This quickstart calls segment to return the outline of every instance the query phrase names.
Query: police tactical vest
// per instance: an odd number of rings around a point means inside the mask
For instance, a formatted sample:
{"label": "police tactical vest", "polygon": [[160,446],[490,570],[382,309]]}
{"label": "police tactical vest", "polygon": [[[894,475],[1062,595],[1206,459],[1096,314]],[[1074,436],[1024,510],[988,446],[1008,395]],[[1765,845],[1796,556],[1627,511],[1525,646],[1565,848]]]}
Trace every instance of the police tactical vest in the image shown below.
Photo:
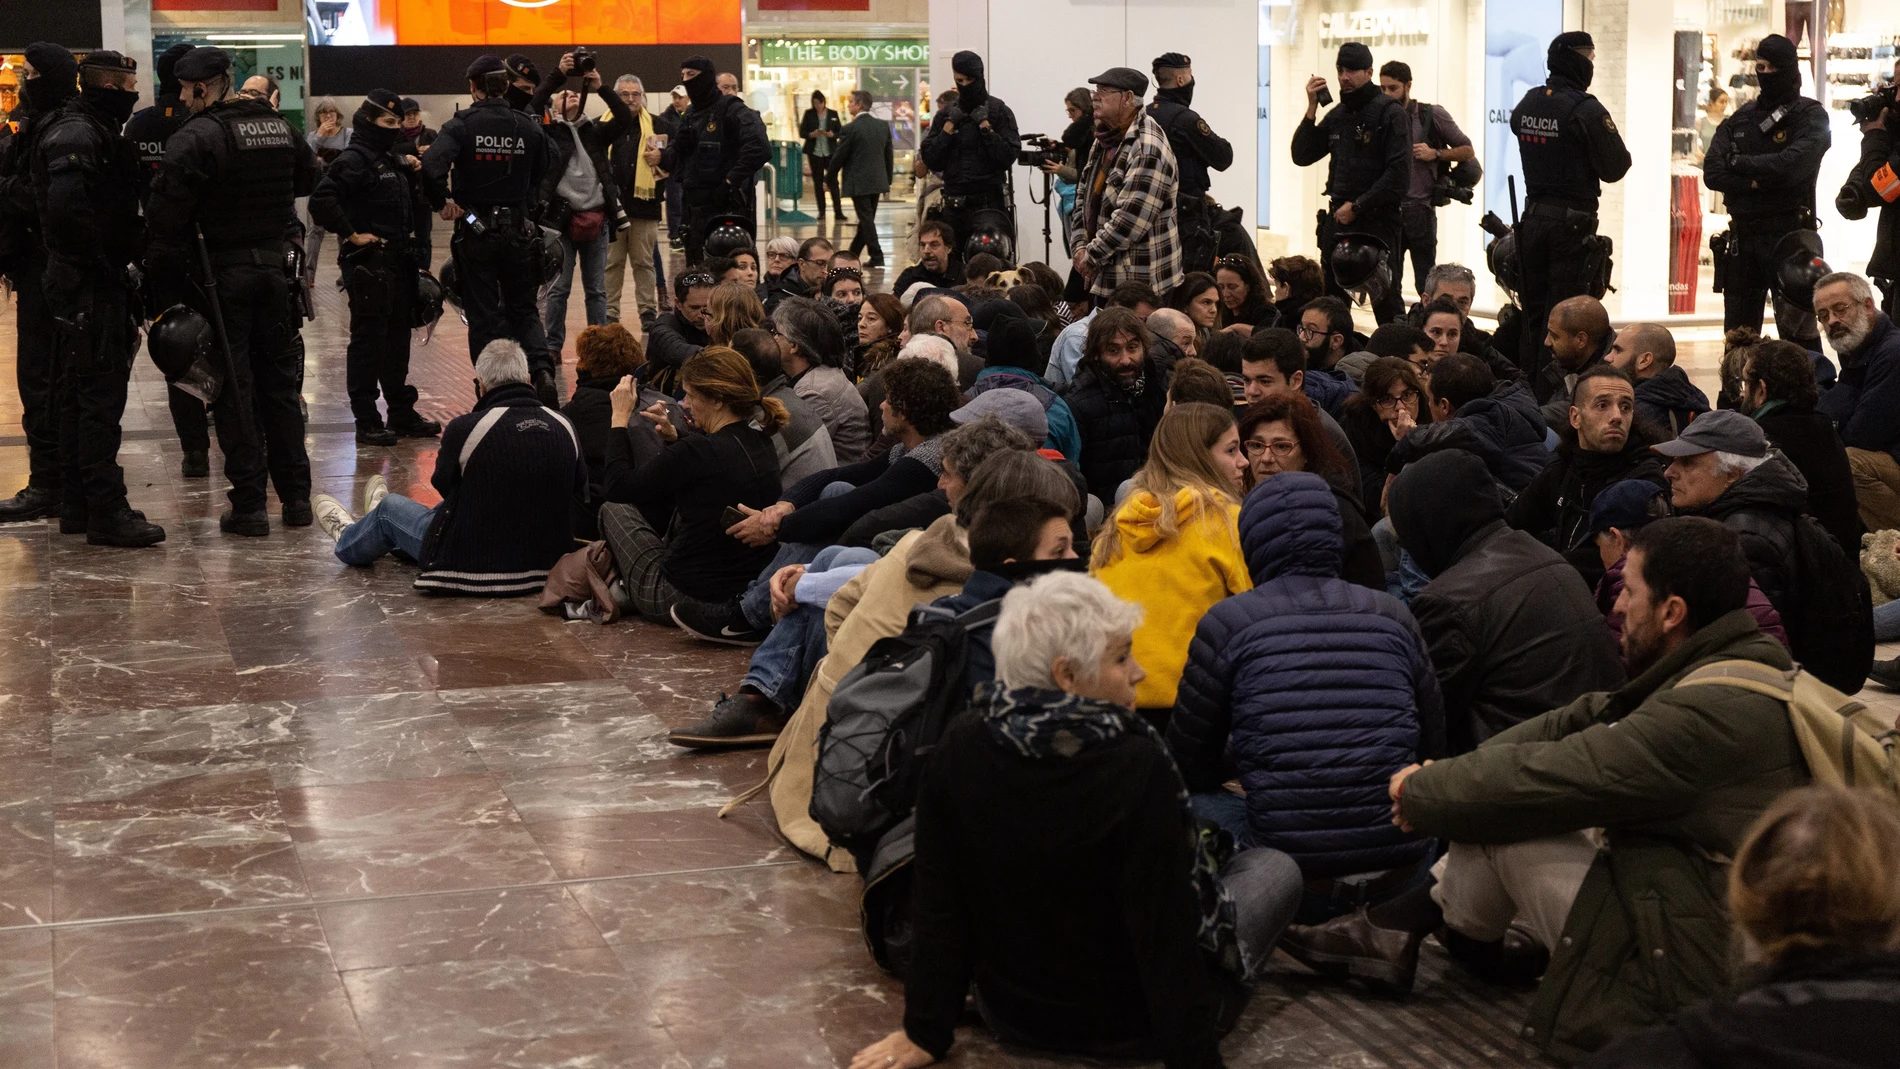
{"label": "police tactical vest", "polygon": [[730,124],[726,102],[737,98],[722,96],[707,108],[690,111],[685,121],[696,133],[695,153],[692,160],[687,162],[687,180],[695,185],[715,185],[724,182],[725,173],[721,161],[723,142]]}
{"label": "police tactical vest", "polygon": [[465,128],[460,155],[454,166],[453,185],[456,202],[471,207],[521,207],[527,205],[532,193],[531,183],[536,140],[544,136],[531,118],[506,106],[505,100],[480,101],[459,114]]}
{"label": "police tactical vest", "polygon": [[387,239],[408,238],[412,232],[413,195],[408,176],[387,153],[379,153],[354,141],[342,151],[361,157],[362,166],[375,176],[375,181],[343,207],[354,229]]}
{"label": "police tactical vest", "polygon": [[1176,157],[1180,195],[1195,197],[1205,196],[1211,184],[1207,163],[1194,148],[1176,133],[1177,126],[1192,109],[1174,100],[1157,100],[1148,106],[1148,113],[1162,128]]}
{"label": "police tactical vest", "polygon": [[[129,262],[137,254],[142,234],[138,196],[139,155],[131,142],[74,103],[53,116],[41,131],[34,174],[38,194],[43,197],[48,183],[47,170],[54,155],[82,153],[91,159],[85,177],[87,200],[95,213],[104,257],[115,266]],[[44,218],[47,206],[41,202],[42,228],[58,225],[56,221]]]}
{"label": "police tactical vest", "polygon": [[[1734,152],[1745,156],[1777,153],[1789,147],[1810,111],[1826,106],[1810,98],[1799,96],[1775,109],[1764,109],[1759,101],[1750,101],[1723,122],[1730,132],[1730,145]],[[1819,159],[1813,163],[1814,176],[1797,188],[1776,187],[1725,193],[1731,216],[1755,217],[1791,214],[1802,208],[1812,213],[1815,207],[1815,183],[1819,170]]]}
{"label": "police tactical vest", "polygon": [[197,220],[210,247],[225,249],[281,244],[294,214],[297,133],[282,116],[264,102],[247,100],[211,107],[193,121],[213,121],[220,126],[226,141],[223,165],[204,188]]}
{"label": "police tactical vest", "polygon": [[1512,114],[1512,130],[1518,142],[1528,198],[1549,196],[1594,203],[1600,197],[1601,185],[1589,157],[1588,146],[1575,124],[1576,113],[1591,97],[1578,90],[1547,85],[1530,90]]}
{"label": "police tactical vest", "polygon": [[141,110],[130,119],[123,131],[124,136],[132,142],[138,154],[143,184],[148,185],[156,174],[163,159],[167,142],[190,114],[182,103],[155,105]]}
{"label": "police tactical vest", "polygon": [[[1329,116],[1330,165],[1327,192],[1334,200],[1353,200],[1362,195],[1374,185],[1384,173],[1386,148],[1382,135],[1388,109],[1404,107],[1381,91],[1369,106],[1363,106],[1355,112],[1345,113],[1342,106]],[[1406,127],[1409,134],[1409,118]]]}

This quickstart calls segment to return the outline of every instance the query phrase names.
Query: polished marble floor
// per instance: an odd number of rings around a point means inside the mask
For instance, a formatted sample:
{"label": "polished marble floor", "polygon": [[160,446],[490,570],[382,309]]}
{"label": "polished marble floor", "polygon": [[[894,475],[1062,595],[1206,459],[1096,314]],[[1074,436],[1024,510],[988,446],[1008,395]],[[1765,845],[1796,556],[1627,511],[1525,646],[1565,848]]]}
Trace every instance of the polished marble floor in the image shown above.
{"label": "polished marble floor", "polygon": [[[902,989],[873,966],[857,934],[857,881],[803,859],[778,838],[762,804],[720,820],[716,807],[761,775],[761,753],[691,756],[665,744],[664,731],[701,715],[743,672],[744,651],[710,647],[637,620],[603,628],[538,614],[531,601],[431,600],[412,593],[406,566],[341,567],[318,529],[277,529],[261,541],[220,535],[218,480],[182,480],[158,374],[141,358],[121,456],[133,502],[170,531],[164,545],[144,552],[94,548],[44,522],[0,528],[0,1065],[13,1069],[137,1069],[235,1067],[832,1067],[900,1021]],[[1436,1067],[1532,1064],[1514,1037],[1527,997],[1478,985],[1428,949],[1419,995],[1399,1004],[1323,983],[1281,958],[1225,1048],[1232,1066]],[[317,488],[351,501],[371,473],[428,501],[434,443],[357,449],[342,396],[343,313],[325,270],[321,317],[307,327],[311,451]],[[424,411],[446,420],[471,403],[463,331],[452,321],[415,358]],[[951,1065],[1055,1067],[1066,1063],[1000,1048],[973,1027],[964,1031]],[[17,401],[0,387],[0,489],[24,483]],[[0,382],[11,383],[15,329],[10,301],[0,318]]]}

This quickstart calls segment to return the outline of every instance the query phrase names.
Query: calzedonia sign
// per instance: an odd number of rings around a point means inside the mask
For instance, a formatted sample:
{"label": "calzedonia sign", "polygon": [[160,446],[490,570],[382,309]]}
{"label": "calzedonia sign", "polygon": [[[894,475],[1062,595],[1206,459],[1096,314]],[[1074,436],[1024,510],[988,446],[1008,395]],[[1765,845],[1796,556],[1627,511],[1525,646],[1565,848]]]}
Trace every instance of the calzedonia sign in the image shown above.
{"label": "calzedonia sign", "polygon": [[929,41],[918,39],[872,39],[780,40],[762,39],[759,62],[763,66],[925,66],[929,63]]}

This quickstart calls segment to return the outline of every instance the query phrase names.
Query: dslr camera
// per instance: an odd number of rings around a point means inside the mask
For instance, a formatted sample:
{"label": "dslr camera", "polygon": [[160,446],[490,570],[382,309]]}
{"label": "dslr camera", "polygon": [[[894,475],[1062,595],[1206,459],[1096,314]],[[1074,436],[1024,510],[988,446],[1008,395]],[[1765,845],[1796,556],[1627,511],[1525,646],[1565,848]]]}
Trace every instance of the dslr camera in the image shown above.
{"label": "dslr camera", "polygon": [[1061,164],[1068,160],[1068,147],[1059,141],[1040,134],[1025,134],[1020,137],[1025,146],[1018,151],[1017,161],[1019,165],[1030,167],[1040,167],[1046,162]]}
{"label": "dslr camera", "polygon": [[573,73],[583,76],[596,72],[597,67],[597,58],[594,51],[584,46],[576,46],[571,53],[574,59]]}
{"label": "dslr camera", "polygon": [[1855,122],[1861,124],[1877,120],[1886,111],[1900,107],[1896,100],[1897,91],[1900,91],[1900,83],[1889,83],[1874,88],[1869,94],[1848,102],[1847,109]]}

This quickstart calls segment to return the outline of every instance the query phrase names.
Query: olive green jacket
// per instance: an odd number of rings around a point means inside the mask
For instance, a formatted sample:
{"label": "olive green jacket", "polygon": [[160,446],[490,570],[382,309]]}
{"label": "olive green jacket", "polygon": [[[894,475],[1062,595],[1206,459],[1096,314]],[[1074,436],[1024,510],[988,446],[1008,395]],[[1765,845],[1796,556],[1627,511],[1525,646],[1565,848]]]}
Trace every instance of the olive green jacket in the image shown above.
{"label": "olive green jacket", "polygon": [[1811,779],[1782,702],[1737,688],[1701,685],[1674,690],[1675,681],[1704,664],[1723,659],[1749,659],[1786,671],[1792,664],[1784,647],[1761,633],[1746,609],[1717,618],[1648,670],[1616,691],[1594,693],[1500,733],[1473,752],[1419,769],[1404,784],[1401,807],[1407,820],[1424,833],[1474,845],[1509,843],[1602,827],[1608,842],[1582,884],[1522,1035],[1560,1063],[1572,1062],[1629,1030],[1661,1022],[1683,1007],[1727,989],[1734,956],[1725,897],[1728,863],[1753,822],[1777,796]]}

